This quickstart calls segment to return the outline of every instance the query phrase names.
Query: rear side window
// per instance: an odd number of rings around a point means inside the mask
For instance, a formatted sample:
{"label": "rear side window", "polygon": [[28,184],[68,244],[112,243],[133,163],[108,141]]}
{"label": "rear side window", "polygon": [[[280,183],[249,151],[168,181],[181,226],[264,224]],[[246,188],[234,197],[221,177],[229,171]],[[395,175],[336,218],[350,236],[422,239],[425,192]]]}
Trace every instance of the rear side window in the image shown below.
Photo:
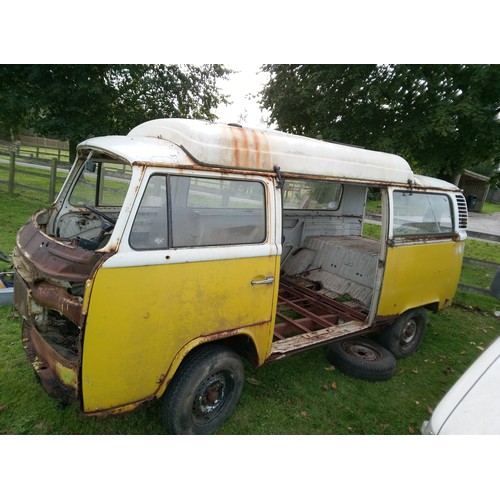
{"label": "rear side window", "polygon": [[285,180],[283,195],[283,209],[310,210],[337,210],[339,207],[343,190],[342,184],[330,181],[308,180]]}
{"label": "rear side window", "polygon": [[266,238],[266,224],[265,187],[261,182],[197,177],[154,175],[149,180],[134,221],[129,240],[131,247],[136,250],[230,245],[263,243]]}
{"label": "rear side window", "polygon": [[393,232],[394,236],[448,234],[452,233],[453,229],[452,209],[451,200],[446,194],[430,193],[419,193],[407,191],[395,191],[393,194]]}

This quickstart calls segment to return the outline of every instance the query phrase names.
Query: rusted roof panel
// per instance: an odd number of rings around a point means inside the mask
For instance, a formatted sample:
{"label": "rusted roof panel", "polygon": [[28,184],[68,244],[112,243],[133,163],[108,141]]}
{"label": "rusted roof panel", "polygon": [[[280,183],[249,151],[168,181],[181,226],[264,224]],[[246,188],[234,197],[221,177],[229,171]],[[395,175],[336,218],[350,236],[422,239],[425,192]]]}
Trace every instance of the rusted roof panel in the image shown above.
{"label": "rusted roof panel", "polygon": [[159,119],[147,122],[134,128],[127,136],[132,137],[152,137],[166,140],[178,145],[199,163],[234,168],[243,168],[272,171],[275,165],[279,167],[283,173],[330,177],[405,184],[413,180],[413,172],[405,160],[395,155],[289,134],[273,130],[262,130],[196,120],[180,119]]}
{"label": "rusted roof panel", "polygon": [[180,119],[159,119],[144,123],[132,129],[126,137],[118,136],[88,139],[79,147],[95,147],[111,152],[132,163],[164,165],[187,165],[194,163],[210,166],[272,172],[277,165],[283,174],[353,180],[364,182],[407,184],[414,181],[413,173],[407,162],[399,156],[285,133],[273,130],[262,130],[196,120]]}

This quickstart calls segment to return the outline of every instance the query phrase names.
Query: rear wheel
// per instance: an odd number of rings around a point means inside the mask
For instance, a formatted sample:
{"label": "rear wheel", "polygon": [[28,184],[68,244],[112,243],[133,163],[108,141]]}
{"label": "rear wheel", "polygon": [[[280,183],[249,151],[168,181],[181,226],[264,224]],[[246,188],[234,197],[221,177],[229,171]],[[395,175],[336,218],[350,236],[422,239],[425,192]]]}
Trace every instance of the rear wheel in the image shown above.
{"label": "rear wheel", "polygon": [[425,332],[427,324],[427,312],[424,308],[419,308],[408,311],[400,316],[393,324],[383,330],[378,337],[379,342],[391,352],[395,357],[399,359],[408,357],[416,351],[422,342]]}
{"label": "rear wheel", "polygon": [[341,340],[331,344],[328,349],[327,357],[331,364],[347,375],[360,379],[373,381],[388,380],[394,375],[396,362],[394,357],[390,352],[380,345],[372,340],[364,338],[356,338],[349,340]]}
{"label": "rear wheel", "polygon": [[167,431],[172,434],[209,434],[214,431],[231,415],[239,400],[244,382],[244,371],[243,364],[239,356],[232,350],[223,346],[203,346],[188,356],[179,369],[171,383],[164,398],[163,407],[163,420]]}

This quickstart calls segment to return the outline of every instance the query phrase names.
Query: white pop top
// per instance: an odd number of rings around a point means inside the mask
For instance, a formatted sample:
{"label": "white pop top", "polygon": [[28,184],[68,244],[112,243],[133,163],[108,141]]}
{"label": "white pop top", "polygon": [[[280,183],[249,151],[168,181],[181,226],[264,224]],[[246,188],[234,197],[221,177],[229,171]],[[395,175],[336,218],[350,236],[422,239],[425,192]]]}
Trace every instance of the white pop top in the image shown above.
{"label": "white pop top", "polygon": [[81,143],[80,147],[95,147],[114,152],[131,163],[153,163],[157,165],[180,165],[195,162],[203,165],[260,171],[273,171],[276,165],[283,175],[315,176],[389,184],[406,184],[415,182],[414,175],[408,163],[402,158],[396,155],[289,134],[272,130],[263,130],[190,119],[158,119],[146,122],[132,129],[126,137],[114,136],[90,139]]}
{"label": "white pop top", "polygon": [[180,119],[159,119],[147,122],[134,128],[127,136],[132,137],[152,137],[170,141],[184,149],[196,162],[208,165],[266,171],[272,171],[277,165],[283,174],[293,174],[330,177],[406,184],[413,179],[413,172],[405,160],[395,155],[367,150],[352,146],[337,144],[271,130],[263,130],[196,120]]}

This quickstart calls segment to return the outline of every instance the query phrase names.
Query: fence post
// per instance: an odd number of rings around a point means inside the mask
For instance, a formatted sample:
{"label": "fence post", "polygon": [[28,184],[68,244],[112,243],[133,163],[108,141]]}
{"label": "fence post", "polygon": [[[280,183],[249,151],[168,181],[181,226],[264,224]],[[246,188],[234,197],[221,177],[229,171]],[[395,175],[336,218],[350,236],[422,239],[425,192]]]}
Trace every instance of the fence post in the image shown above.
{"label": "fence post", "polygon": [[56,188],[57,168],[57,159],[53,158],[51,162],[50,180],[49,191],[49,203],[52,203],[54,201],[56,192]]}
{"label": "fence post", "polygon": [[10,151],[10,158],[8,176],[8,190],[9,194],[14,194],[15,178],[15,156],[16,156],[14,151]]}

